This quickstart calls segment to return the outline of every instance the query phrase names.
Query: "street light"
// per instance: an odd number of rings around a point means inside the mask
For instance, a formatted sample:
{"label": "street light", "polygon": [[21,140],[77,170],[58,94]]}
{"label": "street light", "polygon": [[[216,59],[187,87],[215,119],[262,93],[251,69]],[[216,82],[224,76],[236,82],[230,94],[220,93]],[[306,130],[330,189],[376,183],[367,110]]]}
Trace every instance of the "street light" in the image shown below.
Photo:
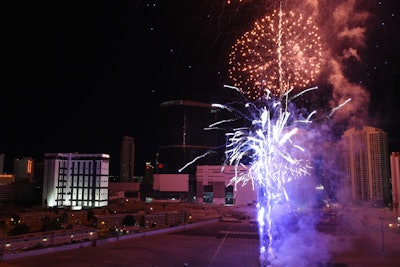
{"label": "street light", "polygon": [[386,218],[382,217],[379,217],[379,218],[381,221],[381,230],[382,246],[382,251],[381,253],[382,257],[385,257],[384,239],[384,219]]}
{"label": "street light", "polygon": [[383,211],[383,217],[379,217],[379,218],[381,221],[381,233],[382,245],[382,249],[381,256],[384,257],[385,257],[385,253],[384,238],[384,226],[385,214],[386,208],[384,208]]}

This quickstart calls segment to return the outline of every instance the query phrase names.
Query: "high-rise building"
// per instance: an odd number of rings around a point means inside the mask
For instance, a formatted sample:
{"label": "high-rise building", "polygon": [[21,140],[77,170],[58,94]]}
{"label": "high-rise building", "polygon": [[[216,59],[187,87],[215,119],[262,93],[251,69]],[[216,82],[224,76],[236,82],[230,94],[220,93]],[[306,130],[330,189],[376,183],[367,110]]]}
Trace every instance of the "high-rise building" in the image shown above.
{"label": "high-rise building", "polygon": [[34,178],[34,172],[35,160],[30,157],[27,157],[19,159],[14,157],[13,164],[13,174],[0,174],[0,201],[15,202],[20,203],[40,205],[42,196],[40,188],[38,187]]}
{"label": "high-rise building", "polygon": [[5,156],[5,154],[0,154],[0,174],[3,174],[4,172]]}
{"label": "high-rise building", "polygon": [[28,158],[14,159],[13,164],[13,172],[15,175],[15,182],[33,182],[34,176],[34,159],[33,159],[29,157]]}
{"label": "high-rise building", "polygon": [[353,128],[346,130],[342,136],[342,160],[345,178],[344,179],[345,183],[351,191],[349,194],[353,200],[380,201],[386,204],[391,203],[390,182],[390,171],[388,147],[387,134],[381,129],[368,126],[364,126],[361,128]]}
{"label": "high-rise building", "polygon": [[67,153],[46,153],[44,156],[44,168],[43,191],[42,200],[47,207],[70,207],[73,209],[104,207],[108,205],[108,181],[110,156],[107,154],[89,154]]}
{"label": "high-rise building", "polygon": [[[158,155],[156,165],[156,173],[185,173],[194,174],[196,171],[196,164],[207,165],[222,164],[222,155],[217,153],[217,147],[224,145],[225,139],[221,141],[220,137],[225,138],[225,133],[210,130],[206,130],[211,124],[216,122],[217,113],[212,104],[187,100],[172,100],[160,104],[160,117],[161,129],[159,139]],[[192,164],[186,164],[193,161],[195,159],[197,160]],[[213,152],[203,157],[209,151]]]}
{"label": "high-rise building", "polygon": [[123,182],[134,182],[134,175],[135,153],[135,148],[134,137],[124,136],[122,139],[121,148],[120,169],[120,181]]}
{"label": "high-rise building", "polygon": [[395,211],[396,218],[399,224],[400,222],[399,213],[400,193],[400,152],[392,152],[390,155],[391,178],[392,188],[392,195],[393,207]]}
{"label": "high-rise building", "polygon": [[160,128],[158,140],[158,152],[156,158],[154,174],[189,174],[189,190],[186,195],[182,194],[180,197],[190,200],[196,197],[196,165],[218,165],[223,163],[224,147],[226,139],[225,132],[210,129],[210,125],[218,121],[218,117],[226,115],[224,111],[218,112],[212,104],[188,100],[172,100],[161,103],[159,107],[161,111],[159,116]]}

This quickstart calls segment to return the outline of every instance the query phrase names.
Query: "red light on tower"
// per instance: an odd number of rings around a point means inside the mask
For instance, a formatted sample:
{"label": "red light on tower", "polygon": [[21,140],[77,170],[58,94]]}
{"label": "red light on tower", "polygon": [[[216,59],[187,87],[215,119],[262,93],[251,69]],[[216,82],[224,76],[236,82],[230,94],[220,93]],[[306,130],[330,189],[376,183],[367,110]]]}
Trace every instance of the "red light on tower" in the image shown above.
{"label": "red light on tower", "polygon": [[153,167],[150,162],[146,162],[145,169],[148,170],[153,169]]}

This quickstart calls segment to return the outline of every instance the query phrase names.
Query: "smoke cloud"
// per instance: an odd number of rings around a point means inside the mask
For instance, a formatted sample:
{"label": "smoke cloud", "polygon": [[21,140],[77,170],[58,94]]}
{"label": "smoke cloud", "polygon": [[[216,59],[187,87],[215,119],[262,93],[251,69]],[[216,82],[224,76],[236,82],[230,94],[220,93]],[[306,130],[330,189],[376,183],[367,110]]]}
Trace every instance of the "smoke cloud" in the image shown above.
{"label": "smoke cloud", "polygon": [[[350,0],[346,1],[341,1],[336,7],[334,1],[330,1],[331,6],[326,10],[333,12],[330,14],[323,13],[324,18],[330,15],[329,24],[326,25],[323,32],[329,35],[330,41],[327,45],[327,54],[328,80],[332,87],[332,97],[329,104],[333,108],[341,104],[347,99],[351,98],[351,101],[340,109],[333,119],[333,124],[338,121],[346,121],[348,128],[365,124],[368,117],[368,109],[370,101],[370,96],[368,90],[362,84],[353,82],[346,76],[345,71],[349,61],[363,62],[359,50],[365,47],[368,19],[372,16],[367,11],[357,9],[358,0]],[[326,41],[329,38],[325,37]]]}

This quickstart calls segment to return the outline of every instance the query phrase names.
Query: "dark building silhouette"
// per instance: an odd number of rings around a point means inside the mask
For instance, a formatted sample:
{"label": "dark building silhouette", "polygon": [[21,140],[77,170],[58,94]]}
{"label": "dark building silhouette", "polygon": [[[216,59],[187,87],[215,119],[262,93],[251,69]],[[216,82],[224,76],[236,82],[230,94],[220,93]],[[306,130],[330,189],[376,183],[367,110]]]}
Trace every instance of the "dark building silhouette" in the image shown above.
{"label": "dark building silhouette", "polygon": [[[211,104],[186,100],[174,100],[160,103],[160,121],[161,123],[159,140],[158,155],[156,165],[156,173],[183,173],[194,174],[196,169],[196,165],[212,165],[221,163],[221,154],[218,153],[217,147],[221,145],[221,132],[204,130],[216,121],[216,114]],[[195,160],[195,164],[190,164],[185,168],[186,165]],[[203,157],[207,152],[211,152]]]}
{"label": "dark building silhouette", "polygon": [[123,182],[134,182],[134,174],[135,152],[135,148],[134,137],[124,136],[122,139],[121,148],[120,169],[120,181]]}
{"label": "dark building silhouette", "polygon": [[0,154],[0,174],[3,174],[4,172],[5,156],[5,154]]}
{"label": "dark building silhouette", "polygon": [[206,130],[210,125],[216,122],[217,118],[215,110],[211,104],[187,100],[172,100],[160,104],[159,117],[160,127],[158,141],[158,151],[154,168],[154,173],[159,174],[189,174],[189,192],[184,198],[191,199],[196,196],[196,179],[195,177],[197,165],[217,165],[222,163],[223,154],[218,147],[224,148],[224,134],[221,132]]}

